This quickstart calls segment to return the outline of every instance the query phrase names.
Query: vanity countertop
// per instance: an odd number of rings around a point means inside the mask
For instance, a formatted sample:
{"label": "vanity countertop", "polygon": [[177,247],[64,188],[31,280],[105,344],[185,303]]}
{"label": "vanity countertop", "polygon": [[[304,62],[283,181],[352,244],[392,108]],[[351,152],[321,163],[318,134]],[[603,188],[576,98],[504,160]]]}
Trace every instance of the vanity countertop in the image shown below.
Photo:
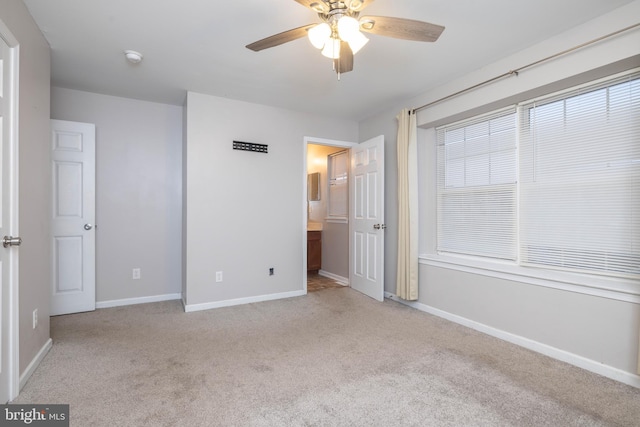
{"label": "vanity countertop", "polygon": [[323,227],[323,225],[322,223],[312,222],[308,222],[307,225],[307,231],[322,231]]}

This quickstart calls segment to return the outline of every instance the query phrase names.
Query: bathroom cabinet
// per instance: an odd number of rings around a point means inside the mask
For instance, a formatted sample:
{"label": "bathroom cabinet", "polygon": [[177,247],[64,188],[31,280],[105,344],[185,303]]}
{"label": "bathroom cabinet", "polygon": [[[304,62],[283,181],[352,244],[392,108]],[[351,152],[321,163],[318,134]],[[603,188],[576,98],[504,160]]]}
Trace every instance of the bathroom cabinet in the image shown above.
{"label": "bathroom cabinet", "polygon": [[322,257],[322,250],[321,231],[307,231],[307,271],[317,271],[321,269]]}

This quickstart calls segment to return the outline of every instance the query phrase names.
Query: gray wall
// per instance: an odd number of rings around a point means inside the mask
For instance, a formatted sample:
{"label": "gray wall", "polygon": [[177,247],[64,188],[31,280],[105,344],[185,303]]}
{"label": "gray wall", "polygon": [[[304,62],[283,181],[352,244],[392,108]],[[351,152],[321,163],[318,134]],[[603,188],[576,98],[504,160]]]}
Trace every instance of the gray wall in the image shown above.
{"label": "gray wall", "polygon": [[[186,304],[192,305],[302,291],[303,260],[306,226],[303,222],[307,206],[302,194],[306,184],[304,149],[304,136],[356,141],[357,123],[189,92],[187,97],[186,184],[185,218],[186,222],[185,266],[186,272]],[[232,140],[269,144],[268,154],[232,150]],[[216,271],[223,271],[223,282],[215,283]],[[275,267],[275,275],[270,277],[267,270]]]}
{"label": "gray wall", "polygon": [[[624,381],[640,385],[640,377],[636,376],[640,322],[640,294],[636,291],[634,296],[612,293],[600,295],[587,287],[563,288],[563,283],[552,280],[542,281],[520,280],[508,275],[491,276],[478,269],[458,269],[433,262],[439,256],[435,249],[435,125],[467,117],[627,69],[640,66],[640,34],[635,30],[523,72],[518,76],[495,83],[421,111],[418,115],[418,132],[420,199],[420,251],[422,258],[419,274],[420,305],[447,317],[516,337],[522,343],[532,342],[532,347],[541,350],[551,348],[554,355],[568,355],[565,359],[597,370],[599,365],[607,367],[606,374],[615,377],[619,374]],[[385,290],[395,294],[397,221],[395,191],[397,171],[396,160],[396,114],[404,107],[415,108],[516,68],[633,24],[640,13],[640,1],[636,1],[615,11],[467,75],[391,107],[385,111],[360,123],[360,141],[382,133],[386,140],[387,204],[385,213],[387,217]]]}
{"label": "gray wall", "polygon": [[[9,29],[20,45],[19,82],[19,224],[23,244],[19,250],[19,367],[21,375],[49,339],[49,290],[51,270],[50,249],[50,165],[49,146],[50,48],[23,3],[18,0],[0,0],[0,18]],[[32,311],[37,308],[39,313],[39,326],[32,330]]]}
{"label": "gray wall", "polygon": [[[100,302],[181,293],[181,255],[182,155],[182,107],[103,95],[54,87],[52,91],[52,118],[57,119],[94,123],[96,127],[96,251],[96,301]],[[132,280],[133,267],[141,268],[141,280]]]}

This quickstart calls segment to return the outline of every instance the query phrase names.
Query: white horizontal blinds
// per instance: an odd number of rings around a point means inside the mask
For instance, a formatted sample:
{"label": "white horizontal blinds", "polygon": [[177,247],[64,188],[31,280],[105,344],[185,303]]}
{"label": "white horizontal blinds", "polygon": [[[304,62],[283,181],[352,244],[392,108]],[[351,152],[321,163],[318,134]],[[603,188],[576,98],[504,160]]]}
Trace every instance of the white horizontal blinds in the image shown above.
{"label": "white horizontal blinds", "polygon": [[437,251],[514,260],[516,256],[516,170],[516,119],[515,108],[475,119],[438,129],[438,169],[437,208],[438,232]]}
{"label": "white horizontal blinds", "polygon": [[329,190],[328,216],[343,218],[348,216],[348,151],[341,151],[341,152],[328,155]]}
{"label": "white horizontal blinds", "polygon": [[640,274],[640,74],[602,84],[525,105],[521,109],[520,176],[520,256],[523,264],[624,276]]}

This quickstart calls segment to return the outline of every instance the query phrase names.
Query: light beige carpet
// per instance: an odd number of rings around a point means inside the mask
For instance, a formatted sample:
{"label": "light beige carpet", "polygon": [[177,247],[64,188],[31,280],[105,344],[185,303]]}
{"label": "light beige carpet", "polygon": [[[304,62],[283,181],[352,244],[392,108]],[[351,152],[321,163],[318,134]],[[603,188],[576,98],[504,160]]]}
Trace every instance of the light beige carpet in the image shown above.
{"label": "light beige carpet", "polygon": [[618,383],[391,301],[380,303],[347,288],[324,290],[302,297],[185,314],[177,301],[107,309],[53,318],[51,329],[54,345],[14,403],[70,403],[71,426],[640,426],[640,390]]}

